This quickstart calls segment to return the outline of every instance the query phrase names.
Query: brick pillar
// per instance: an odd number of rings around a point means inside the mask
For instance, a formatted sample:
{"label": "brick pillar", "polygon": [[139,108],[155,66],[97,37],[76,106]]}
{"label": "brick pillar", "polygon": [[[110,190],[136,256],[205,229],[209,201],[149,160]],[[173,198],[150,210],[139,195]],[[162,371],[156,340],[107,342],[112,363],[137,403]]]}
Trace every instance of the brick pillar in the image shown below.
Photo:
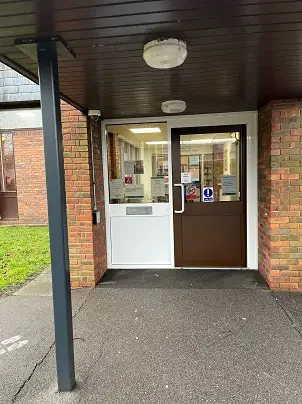
{"label": "brick pillar", "polygon": [[70,262],[71,283],[72,287],[95,286],[107,268],[106,257],[105,220],[103,189],[101,145],[100,141],[101,131],[99,122],[93,123],[93,138],[95,149],[95,163],[97,190],[97,206],[101,213],[101,223],[97,225],[92,225],[92,211],[93,207],[92,190],[91,163],[91,150],[89,126],[88,118],[82,113],[66,103],[62,102],[61,106],[62,112],[62,118],[64,153],[64,158],[66,189],[68,221],[68,227]]}
{"label": "brick pillar", "polygon": [[[105,207],[104,192],[104,182],[102,162],[101,133],[101,122],[90,121],[89,123],[92,123],[93,135],[94,157],[95,176],[96,186],[96,194],[97,206],[100,210],[101,214],[101,221],[98,225],[93,225],[93,235],[94,257],[94,272],[95,280],[98,281],[104,274],[107,268],[106,233]],[[91,151],[91,144],[90,149]]]}
{"label": "brick pillar", "polygon": [[273,101],[259,111],[259,265],[260,271],[272,289],[285,290],[289,291],[298,290],[302,291],[302,206],[301,202],[302,194],[302,158],[301,154],[302,138],[302,102],[295,100]]}

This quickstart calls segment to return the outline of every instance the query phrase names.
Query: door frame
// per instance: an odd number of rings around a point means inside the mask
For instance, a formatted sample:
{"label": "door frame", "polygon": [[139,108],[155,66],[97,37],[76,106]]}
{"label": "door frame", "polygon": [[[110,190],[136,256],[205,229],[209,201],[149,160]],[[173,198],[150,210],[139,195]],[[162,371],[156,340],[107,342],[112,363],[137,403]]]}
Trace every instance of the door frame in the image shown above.
{"label": "door frame", "polygon": [[[247,235],[246,239],[247,251],[247,269],[258,270],[258,111],[246,111],[244,112],[239,112],[212,114],[196,115],[165,116],[140,118],[129,118],[111,119],[102,121],[102,146],[103,168],[106,227],[107,259],[107,264],[108,268],[117,268],[117,266],[111,264],[111,258],[110,216],[109,195],[109,190],[107,158],[106,131],[106,125],[114,125],[165,122],[167,123],[168,141],[169,188],[170,202],[169,200],[170,220],[170,241],[171,259],[169,267],[174,269],[174,239],[173,206],[172,161],[171,138],[171,133],[172,129],[191,127],[246,125],[246,161],[247,165],[246,176],[246,184],[247,214],[246,223]],[[129,265],[119,267],[130,268]],[[147,268],[151,266],[141,266],[141,268]]]}

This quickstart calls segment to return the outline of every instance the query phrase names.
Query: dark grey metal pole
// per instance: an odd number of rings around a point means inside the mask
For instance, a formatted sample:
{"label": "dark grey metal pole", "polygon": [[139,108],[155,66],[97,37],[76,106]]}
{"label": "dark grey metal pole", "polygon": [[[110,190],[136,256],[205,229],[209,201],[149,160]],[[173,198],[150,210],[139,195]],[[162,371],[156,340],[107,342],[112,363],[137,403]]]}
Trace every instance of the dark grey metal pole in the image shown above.
{"label": "dark grey metal pole", "polygon": [[71,391],[75,385],[74,358],[71,299],[69,265],[67,225],[66,200],[64,171],[63,148],[61,117],[56,42],[38,42],[37,48],[39,69],[39,82],[40,86],[45,158],[49,224],[53,294],[54,318],[56,346],[56,355],[58,386],[59,391]]}

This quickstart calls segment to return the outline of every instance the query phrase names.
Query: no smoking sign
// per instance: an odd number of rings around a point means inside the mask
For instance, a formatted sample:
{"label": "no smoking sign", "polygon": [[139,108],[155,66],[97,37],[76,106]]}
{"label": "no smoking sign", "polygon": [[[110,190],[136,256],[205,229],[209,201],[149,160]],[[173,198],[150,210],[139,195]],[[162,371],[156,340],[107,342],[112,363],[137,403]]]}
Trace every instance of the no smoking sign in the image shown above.
{"label": "no smoking sign", "polygon": [[186,199],[189,200],[196,200],[197,198],[197,187],[193,185],[190,185],[186,187]]}

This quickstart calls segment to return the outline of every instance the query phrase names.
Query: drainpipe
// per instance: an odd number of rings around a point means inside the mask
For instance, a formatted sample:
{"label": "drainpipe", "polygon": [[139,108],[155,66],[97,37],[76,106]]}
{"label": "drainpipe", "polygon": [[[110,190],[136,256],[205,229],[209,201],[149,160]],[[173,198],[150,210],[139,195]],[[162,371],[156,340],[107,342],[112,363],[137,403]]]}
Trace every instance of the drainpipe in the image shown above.
{"label": "drainpipe", "polygon": [[94,151],[93,130],[93,121],[96,122],[100,119],[101,113],[99,110],[88,110],[88,115],[90,119],[90,135],[91,151],[91,155],[92,177],[92,181],[93,203],[93,224],[97,224],[100,223],[100,212],[97,206],[96,189],[96,178],[95,174],[94,157]]}

